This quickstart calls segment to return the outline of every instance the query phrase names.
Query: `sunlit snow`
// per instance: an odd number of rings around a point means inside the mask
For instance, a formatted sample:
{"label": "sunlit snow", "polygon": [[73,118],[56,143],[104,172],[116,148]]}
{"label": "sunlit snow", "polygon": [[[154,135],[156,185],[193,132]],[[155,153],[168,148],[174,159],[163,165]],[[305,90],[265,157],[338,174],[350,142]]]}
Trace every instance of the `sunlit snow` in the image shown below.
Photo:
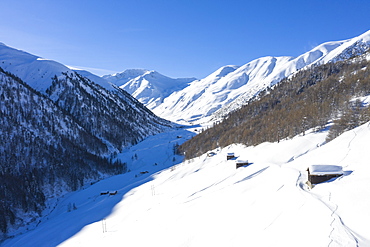
{"label": "sunlit snow", "polygon": [[[368,123],[342,135],[328,144],[323,145],[327,132],[310,133],[276,143],[264,143],[255,147],[248,147],[238,144],[234,144],[226,148],[213,150],[214,156],[205,154],[200,157],[180,163],[170,150],[175,143],[191,137],[194,133],[183,129],[154,136],[127,151],[121,158],[130,160],[131,172],[105,180],[61,198],[58,205],[50,215],[44,217],[37,228],[5,242],[3,246],[110,246],[327,246],[370,246],[370,199],[369,195],[370,175],[368,144],[370,137],[370,124]],[[342,166],[344,176],[316,185],[310,190],[306,184],[307,178],[307,167],[319,164]],[[248,160],[250,165],[236,169],[235,164],[236,159]],[[100,191],[112,191],[117,189],[118,195],[100,195]],[[236,157],[226,161],[226,155],[232,151]],[[78,208],[69,212],[68,205],[74,205]]]}
{"label": "sunlit snow", "polygon": [[[364,49],[370,45],[370,30],[357,37],[348,40],[327,42],[318,46],[307,52],[295,58],[286,56],[278,57],[273,57],[269,56],[256,59],[241,66],[230,65],[222,67],[205,78],[199,80],[195,80],[186,85],[179,82],[180,88],[175,88],[172,83],[167,83],[163,85],[159,86],[161,94],[155,89],[139,87],[143,81],[140,76],[123,87],[126,90],[150,108],[154,113],[163,118],[180,123],[185,123],[189,122],[198,123],[203,123],[209,120],[209,118],[216,119],[224,116],[228,113],[242,106],[252,98],[265,89],[274,85],[284,78],[292,75],[298,70],[303,69],[315,64],[326,63],[341,58],[347,58],[346,49],[353,53],[356,45],[365,47]],[[158,84],[158,78],[153,79],[147,78],[153,86]],[[108,76],[104,78],[113,78]],[[168,81],[168,77],[164,82]],[[134,87],[132,83],[136,83]]]}

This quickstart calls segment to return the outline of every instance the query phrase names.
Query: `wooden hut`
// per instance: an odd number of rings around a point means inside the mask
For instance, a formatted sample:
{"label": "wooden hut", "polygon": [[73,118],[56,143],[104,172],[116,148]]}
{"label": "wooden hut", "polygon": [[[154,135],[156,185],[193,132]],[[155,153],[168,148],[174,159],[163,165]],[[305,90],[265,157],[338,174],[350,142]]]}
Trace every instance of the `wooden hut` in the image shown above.
{"label": "wooden hut", "polygon": [[312,165],[307,169],[308,175],[308,184],[312,189],[312,185],[327,181],[333,178],[339,177],[343,175],[343,171],[341,166],[329,165]]}
{"label": "wooden hut", "polygon": [[210,152],[208,153],[207,154],[208,157],[212,157],[217,154],[214,152]]}
{"label": "wooden hut", "polygon": [[229,160],[235,158],[235,154],[233,153],[227,153],[227,160]]}
{"label": "wooden hut", "polygon": [[243,166],[248,166],[249,165],[248,160],[237,160],[236,163],[236,169]]}

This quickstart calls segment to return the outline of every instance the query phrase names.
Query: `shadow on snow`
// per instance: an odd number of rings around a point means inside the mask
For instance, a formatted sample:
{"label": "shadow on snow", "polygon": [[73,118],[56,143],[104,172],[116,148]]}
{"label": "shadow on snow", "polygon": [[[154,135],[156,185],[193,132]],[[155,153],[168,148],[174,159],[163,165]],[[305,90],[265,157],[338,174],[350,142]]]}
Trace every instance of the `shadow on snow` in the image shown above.
{"label": "shadow on snow", "polygon": [[[129,172],[102,180],[84,189],[70,193],[58,199],[58,203],[54,210],[48,215],[42,217],[40,222],[36,228],[25,233],[3,242],[4,246],[55,246],[60,244],[72,237],[79,232],[85,227],[93,223],[104,221],[112,212],[114,208],[125,196],[129,196],[129,192],[138,187],[153,180],[153,175],[180,163],[183,161],[183,157],[175,154],[173,147],[181,144],[192,137],[195,134],[183,128],[178,128],[174,130],[149,137],[142,142],[126,150],[122,153],[118,155],[118,158],[129,165]],[[101,195],[101,191],[118,191],[114,196],[109,194]]]}

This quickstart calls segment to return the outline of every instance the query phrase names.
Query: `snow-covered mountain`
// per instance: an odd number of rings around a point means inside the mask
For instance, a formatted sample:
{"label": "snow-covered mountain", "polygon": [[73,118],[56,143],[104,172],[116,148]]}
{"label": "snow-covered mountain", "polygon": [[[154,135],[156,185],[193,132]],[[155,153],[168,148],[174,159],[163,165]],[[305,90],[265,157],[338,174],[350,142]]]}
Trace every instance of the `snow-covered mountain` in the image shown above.
{"label": "snow-covered mountain", "polygon": [[[298,70],[302,69],[314,64],[321,64],[333,61],[342,60],[362,53],[370,47],[370,31],[351,39],[340,41],[326,42],[297,57],[263,57],[252,61],[242,66],[224,66],[205,78],[191,82],[187,86],[180,90],[173,89],[174,91],[160,103],[157,96],[150,98],[149,93],[140,95],[141,92],[153,91],[151,84],[139,83],[134,79],[132,84],[127,84],[123,87],[137,98],[143,99],[144,104],[150,105],[153,112],[162,117],[175,122],[184,122],[204,121],[204,117],[221,117],[243,105],[250,99],[266,88],[271,87],[282,79],[291,75]],[[147,71],[141,71],[141,73],[147,73]]]}
{"label": "snow-covered mountain", "polygon": [[112,89],[111,85],[105,80],[87,71],[77,69],[73,69],[55,61],[39,57],[23,51],[8,46],[0,42],[0,65],[4,70],[13,74],[20,78],[30,86],[38,91],[43,92],[50,86],[52,82],[51,78],[55,76],[61,76],[63,73],[75,71],[105,88]]}
{"label": "snow-covered mountain", "polygon": [[81,123],[45,95],[38,92],[13,75],[0,69],[0,186],[0,242],[13,230],[20,226],[28,224],[40,216],[40,212],[45,208],[45,203],[51,198],[62,195],[64,191],[70,191],[75,190],[85,183],[101,178],[123,173],[127,169],[123,163],[117,164],[102,157],[110,153],[106,143],[87,128],[82,127]]}
{"label": "snow-covered mountain", "polygon": [[[317,65],[348,59],[354,56],[362,54],[370,48],[370,30],[359,36],[354,38],[341,41],[326,42],[299,56],[290,60],[289,62],[280,64],[282,67],[275,67],[273,71],[269,72],[263,77],[258,79],[261,83],[257,83],[256,87],[249,86],[247,90],[239,95],[236,99],[229,104],[225,104],[219,111],[214,113],[215,118],[221,117],[234,110],[239,108],[249,100],[267,87],[270,87],[274,85],[282,79],[293,74],[298,70],[307,68],[313,65]],[[249,81],[248,84],[253,81]]]}
{"label": "snow-covered mountain", "polygon": [[129,69],[122,72],[111,75],[107,75],[103,76],[103,78],[125,90],[132,95],[151,110],[155,108],[162,103],[164,98],[168,97],[172,93],[184,89],[190,82],[195,80],[195,78],[180,78],[174,79],[163,75],[155,71],[151,71],[142,69]]}
{"label": "snow-covered mountain", "polygon": [[168,121],[158,117],[128,93],[103,79],[85,71],[74,71],[59,63],[41,58],[0,44],[0,134],[1,138],[0,153],[0,242],[11,231],[36,219],[50,199],[81,187],[85,184],[115,174],[126,172],[125,165],[114,159],[115,155],[122,150],[139,142],[151,135],[157,134],[173,126]]}
{"label": "snow-covered mountain", "polygon": [[[164,126],[168,126],[169,123],[157,117],[128,93],[114,85],[113,85],[106,80],[87,71],[72,69],[60,63],[33,55],[26,52],[9,47],[4,44],[0,43],[0,66],[3,70],[11,73],[15,75],[34,89],[49,97],[57,104],[72,115],[77,120],[79,124],[93,132],[102,139],[110,146],[120,149],[131,144],[141,140],[149,135],[159,132]],[[116,130],[121,130],[119,137],[132,136],[131,140],[122,137],[117,143],[118,136],[107,137],[113,134],[112,132],[108,133],[108,129],[104,130],[102,128],[103,123],[106,123],[108,127],[117,126]]]}

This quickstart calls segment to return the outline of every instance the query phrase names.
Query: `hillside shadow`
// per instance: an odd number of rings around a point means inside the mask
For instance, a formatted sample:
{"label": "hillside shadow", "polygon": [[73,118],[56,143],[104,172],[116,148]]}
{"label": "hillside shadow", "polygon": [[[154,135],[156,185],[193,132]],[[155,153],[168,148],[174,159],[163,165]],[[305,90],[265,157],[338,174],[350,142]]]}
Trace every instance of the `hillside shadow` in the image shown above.
{"label": "hillside shadow", "polygon": [[[126,197],[132,195],[132,190],[142,185],[150,182],[154,180],[154,175],[173,166],[177,165],[183,161],[183,157],[175,154],[173,149],[174,145],[181,144],[195,134],[183,128],[178,128],[169,132],[150,137],[137,145],[125,150],[123,155],[119,157],[122,161],[130,163],[130,171],[124,174],[118,175],[102,180],[79,191],[72,192],[59,199],[58,203],[54,210],[48,215],[42,217],[38,226],[34,229],[3,242],[1,246],[56,246],[64,242],[78,233],[85,227],[94,223],[105,221],[112,214],[114,207]],[[101,195],[101,191],[117,191],[118,193],[114,195]],[[135,160],[131,160],[135,153],[139,157]],[[76,208],[71,210],[70,205]]]}
{"label": "hillside shadow", "polygon": [[268,166],[264,168],[263,168],[252,174],[251,174],[248,176],[236,182],[235,183],[235,184],[240,183],[247,180],[252,179],[254,177],[255,177],[263,172],[270,167]]}
{"label": "hillside shadow", "polygon": [[342,179],[347,176],[351,175],[351,174],[354,172],[350,170],[348,171],[343,171],[343,175],[338,177],[334,177],[326,181],[320,183],[328,183],[338,180]]}

